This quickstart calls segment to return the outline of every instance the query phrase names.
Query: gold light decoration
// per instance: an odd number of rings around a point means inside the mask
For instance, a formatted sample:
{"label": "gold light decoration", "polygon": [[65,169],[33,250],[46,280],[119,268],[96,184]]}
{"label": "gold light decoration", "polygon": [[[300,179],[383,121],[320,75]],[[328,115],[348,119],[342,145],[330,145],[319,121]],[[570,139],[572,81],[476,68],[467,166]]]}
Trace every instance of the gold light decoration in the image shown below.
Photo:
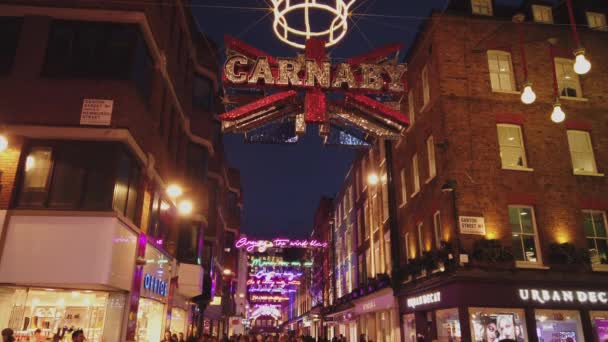
{"label": "gold light decoration", "polygon": [[290,84],[292,85],[301,86],[302,82],[299,77],[298,74],[302,67],[300,63],[294,60],[290,59],[279,59],[278,62],[279,71],[279,75],[276,83],[277,85],[286,86]]}
{"label": "gold light decoration", "polygon": [[[312,37],[322,39],[327,47],[337,44],[346,34],[348,27],[348,18],[351,6],[354,4],[355,0],[271,0],[274,17],[273,28],[276,35],[280,40],[289,45],[297,48],[304,49],[306,40]],[[332,16],[325,27],[317,28],[313,28],[311,22],[316,21],[310,17],[317,16]],[[304,25],[303,29],[297,28],[289,22],[288,17],[293,18],[292,13],[301,13],[303,18]]]}
{"label": "gold light decoration", "polygon": [[384,83],[381,75],[382,71],[382,67],[378,65],[374,64],[361,64],[362,74],[363,72],[363,78],[360,87],[364,89],[377,90],[382,89]]}

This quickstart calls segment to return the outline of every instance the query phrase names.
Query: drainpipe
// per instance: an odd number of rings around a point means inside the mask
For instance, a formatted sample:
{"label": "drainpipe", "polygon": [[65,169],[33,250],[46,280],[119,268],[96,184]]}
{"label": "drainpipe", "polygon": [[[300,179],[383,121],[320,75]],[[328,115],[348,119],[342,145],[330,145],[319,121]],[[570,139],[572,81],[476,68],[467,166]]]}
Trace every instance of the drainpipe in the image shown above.
{"label": "drainpipe", "polygon": [[399,283],[396,278],[397,270],[400,266],[401,255],[399,245],[400,240],[399,237],[399,229],[397,219],[396,194],[393,173],[392,142],[386,139],[385,144],[386,170],[387,174],[388,205],[389,213],[389,229],[391,241],[391,257],[392,267],[391,278],[393,290],[396,292],[398,289]]}

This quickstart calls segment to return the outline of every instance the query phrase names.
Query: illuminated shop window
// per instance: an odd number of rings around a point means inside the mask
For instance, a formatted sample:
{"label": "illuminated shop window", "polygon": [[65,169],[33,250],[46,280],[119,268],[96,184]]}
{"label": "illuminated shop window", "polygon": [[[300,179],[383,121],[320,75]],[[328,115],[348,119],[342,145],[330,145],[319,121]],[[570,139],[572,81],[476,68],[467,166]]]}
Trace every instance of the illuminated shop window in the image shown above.
{"label": "illuminated shop window", "polygon": [[584,336],[582,330],[581,319],[578,311],[570,310],[545,310],[537,309],[535,312],[538,341],[584,341]]}
{"label": "illuminated shop window", "polygon": [[474,342],[498,341],[505,340],[528,341],[526,329],[524,309],[500,308],[469,308],[471,334]]}
{"label": "illuminated shop window", "polygon": [[439,310],[435,311],[436,319],[437,337],[439,341],[460,341],[462,336],[460,325],[458,309],[456,307],[452,309]]}
{"label": "illuminated shop window", "polygon": [[608,311],[590,311],[589,313],[591,321],[595,336],[597,337],[597,341],[604,341],[608,340]]}

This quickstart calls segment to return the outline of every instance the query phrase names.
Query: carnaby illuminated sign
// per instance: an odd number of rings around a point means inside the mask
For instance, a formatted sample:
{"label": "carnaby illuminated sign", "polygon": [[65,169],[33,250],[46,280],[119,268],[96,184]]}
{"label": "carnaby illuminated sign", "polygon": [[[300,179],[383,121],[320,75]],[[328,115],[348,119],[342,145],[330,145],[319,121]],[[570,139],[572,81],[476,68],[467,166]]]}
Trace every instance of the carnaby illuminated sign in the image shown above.
{"label": "carnaby illuminated sign", "polygon": [[168,283],[159,278],[157,278],[148,274],[145,274],[144,279],[144,289],[151,291],[153,293],[163,296],[167,296],[168,292]]}
{"label": "carnaby illuminated sign", "polygon": [[415,309],[417,306],[431,304],[435,303],[439,303],[441,300],[441,292],[438,291],[436,292],[424,294],[414,297],[408,298],[407,301],[407,306],[410,308]]}
{"label": "carnaby illuminated sign", "polygon": [[595,291],[573,290],[559,290],[537,289],[519,289],[518,292],[519,298],[523,301],[530,302],[534,302],[542,304],[549,303],[557,303],[598,304],[608,304],[608,291]]}
{"label": "carnaby illuminated sign", "polygon": [[[323,88],[341,88],[345,86],[350,89],[383,90],[398,92],[404,92],[404,84],[403,77],[407,68],[405,64],[387,64],[383,65],[373,64],[361,64],[357,66],[346,63],[339,63],[334,67],[327,61],[318,62],[312,59],[307,59],[301,62],[295,59],[285,58],[277,58],[275,71],[271,66],[268,57],[260,56],[253,65],[249,64],[249,59],[242,55],[233,55],[227,59],[224,68],[224,74],[227,81],[234,84],[246,84],[255,85],[261,82],[266,85],[305,87],[311,88],[317,85]],[[360,72],[359,81],[355,76],[355,72]]]}

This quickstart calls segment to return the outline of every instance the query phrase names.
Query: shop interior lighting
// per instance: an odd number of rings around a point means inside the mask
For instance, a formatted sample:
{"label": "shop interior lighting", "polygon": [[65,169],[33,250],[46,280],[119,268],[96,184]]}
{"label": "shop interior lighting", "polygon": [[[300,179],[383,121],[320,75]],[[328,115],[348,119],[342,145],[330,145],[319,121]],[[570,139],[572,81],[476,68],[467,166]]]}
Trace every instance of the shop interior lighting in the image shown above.
{"label": "shop interior lighting", "polygon": [[[347,33],[350,8],[355,2],[355,0],[337,0],[333,1],[319,0],[272,0],[272,9],[274,17],[273,25],[273,29],[277,37],[283,42],[295,48],[304,49],[306,40],[312,38],[316,38],[325,41],[325,46],[329,47],[334,45],[341,41]],[[320,27],[313,28],[311,17],[315,17],[318,15],[330,16],[329,24],[324,27]],[[299,29],[289,22],[288,18],[294,18],[293,13],[299,13],[303,14],[297,19],[302,19],[304,24],[304,29]]]}
{"label": "shop interior lighting", "polygon": [[7,149],[8,145],[8,140],[5,135],[0,135],[0,152],[1,152]]}
{"label": "shop interior lighting", "polygon": [[174,199],[179,197],[183,194],[183,190],[182,189],[179,185],[175,184],[172,184],[167,187],[166,192],[169,197]]}

